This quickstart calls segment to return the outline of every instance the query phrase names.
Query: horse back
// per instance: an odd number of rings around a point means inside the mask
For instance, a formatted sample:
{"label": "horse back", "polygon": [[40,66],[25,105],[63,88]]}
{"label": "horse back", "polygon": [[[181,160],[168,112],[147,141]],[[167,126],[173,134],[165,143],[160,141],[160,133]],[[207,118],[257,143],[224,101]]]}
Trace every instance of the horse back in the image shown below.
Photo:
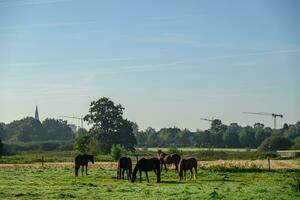
{"label": "horse back", "polygon": [[160,162],[158,158],[154,158],[148,159],[143,158],[139,160],[136,165],[137,168],[142,171],[149,171],[155,169],[160,169]]}
{"label": "horse back", "polygon": [[197,160],[195,158],[191,158],[189,159],[193,166],[193,167],[197,168]]}
{"label": "horse back", "polygon": [[173,162],[179,164],[179,163],[181,159],[180,155],[176,154],[171,154],[171,155]]}
{"label": "horse back", "polygon": [[119,159],[118,166],[119,168],[130,169],[132,169],[132,162],[130,158],[128,157],[122,157]]}

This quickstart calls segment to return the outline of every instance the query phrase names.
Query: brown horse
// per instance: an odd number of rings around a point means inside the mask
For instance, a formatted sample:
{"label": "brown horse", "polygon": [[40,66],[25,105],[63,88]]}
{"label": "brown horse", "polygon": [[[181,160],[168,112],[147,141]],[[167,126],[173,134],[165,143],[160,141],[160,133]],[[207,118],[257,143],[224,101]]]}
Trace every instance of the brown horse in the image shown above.
{"label": "brown horse", "polygon": [[137,163],[133,171],[132,176],[131,182],[135,182],[136,178],[137,171],[139,171],[140,177],[140,182],[142,182],[142,171],[144,171],[145,172],[148,183],[149,183],[148,173],[146,172],[154,170],[152,171],[156,172],[155,173],[157,177],[157,182],[158,184],[161,180],[160,179],[160,162],[157,158],[153,158],[149,159],[141,158]]}
{"label": "brown horse", "polygon": [[124,179],[124,173],[126,170],[127,178],[129,180],[131,179],[132,169],[132,162],[130,158],[128,157],[121,157],[118,162],[117,177],[119,179]]}
{"label": "brown horse", "polygon": [[163,152],[160,150],[158,150],[157,155],[158,159],[160,160],[161,168],[162,170],[163,168],[163,164],[166,172],[167,172],[168,168],[167,170],[166,164],[174,164],[175,166],[175,171],[178,172],[178,166],[181,159],[181,157],[177,154],[167,154]]}
{"label": "brown horse", "polygon": [[87,172],[88,162],[91,161],[94,165],[94,157],[93,155],[89,155],[83,154],[85,155],[79,155],[75,157],[75,176],[78,176],[78,172],[81,165],[82,169],[82,176],[84,172],[84,166],[86,170],[86,175],[88,175]]}
{"label": "brown horse", "polygon": [[197,160],[195,158],[191,158],[189,159],[183,159],[180,161],[179,168],[180,172],[179,170],[179,179],[182,180],[183,180],[184,177],[186,177],[186,171],[189,170],[190,170],[191,174],[191,180],[193,176],[193,167],[194,169],[194,179],[196,179],[197,169]]}

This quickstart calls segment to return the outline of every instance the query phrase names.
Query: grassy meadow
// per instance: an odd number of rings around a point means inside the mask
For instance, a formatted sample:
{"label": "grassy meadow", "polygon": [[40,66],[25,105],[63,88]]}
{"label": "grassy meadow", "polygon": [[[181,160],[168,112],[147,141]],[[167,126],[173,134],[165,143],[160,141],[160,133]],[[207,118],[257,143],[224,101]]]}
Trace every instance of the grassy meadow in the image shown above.
{"label": "grassy meadow", "polygon": [[199,167],[197,180],[190,180],[189,178],[180,182],[176,173],[172,170],[167,172],[162,171],[162,183],[156,184],[154,172],[149,172],[150,183],[147,183],[143,173],[143,182],[131,183],[125,180],[116,180],[116,164],[111,162],[99,162],[90,165],[89,176],[84,176],[74,177],[73,170],[73,163],[45,163],[43,168],[40,163],[30,164],[0,164],[0,199],[59,199],[64,198],[69,199],[73,198],[80,199],[273,199],[300,199],[300,193],[297,188],[294,178],[300,176],[300,169],[287,169],[299,166],[299,162],[285,160],[283,166],[274,164],[274,168],[270,173],[265,169],[260,169],[256,166],[246,164],[245,161],[243,166],[235,161],[229,164],[217,162],[213,165],[205,163],[199,163]]}

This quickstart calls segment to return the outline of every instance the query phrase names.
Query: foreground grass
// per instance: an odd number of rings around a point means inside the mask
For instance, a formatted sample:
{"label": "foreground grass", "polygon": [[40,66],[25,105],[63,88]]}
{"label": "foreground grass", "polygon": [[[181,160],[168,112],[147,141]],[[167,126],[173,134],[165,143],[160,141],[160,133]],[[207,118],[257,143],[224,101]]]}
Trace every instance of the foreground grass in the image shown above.
{"label": "foreground grass", "polygon": [[145,180],[141,183],[133,183],[115,179],[116,171],[112,169],[108,169],[92,168],[89,172],[89,176],[80,177],[74,177],[73,172],[71,168],[64,169],[60,168],[37,169],[29,168],[15,168],[0,168],[0,199],[57,199],[61,198],[94,199],[273,199],[300,199],[300,193],[292,189],[291,184],[294,176],[299,176],[299,171],[285,171],[252,173],[242,172],[235,173],[227,172],[214,172],[207,170],[199,170],[197,180],[186,180],[179,183],[177,175],[173,170],[166,173],[162,172],[162,183],[156,184],[153,172],[149,173],[150,183],[148,184]]}

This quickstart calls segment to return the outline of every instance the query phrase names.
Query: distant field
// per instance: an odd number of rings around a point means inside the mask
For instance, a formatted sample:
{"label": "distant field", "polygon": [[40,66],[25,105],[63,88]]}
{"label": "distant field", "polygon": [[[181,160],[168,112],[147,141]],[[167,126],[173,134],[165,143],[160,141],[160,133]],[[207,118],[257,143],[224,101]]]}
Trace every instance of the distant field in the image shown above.
{"label": "distant field", "polygon": [[[59,199],[64,198],[69,199],[73,198],[80,199],[231,199],[268,199],[272,200],[279,199],[300,199],[300,193],[295,190],[290,186],[294,184],[293,177],[300,177],[300,170],[290,170],[286,171],[279,167],[283,165],[287,168],[299,167],[299,161],[281,161],[276,164],[280,169],[270,172],[265,171],[251,172],[243,171],[242,163],[246,167],[253,166],[247,161],[230,161],[209,161],[198,163],[203,167],[198,171],[197,180],[192,180],[178,181],[178,175],[172,170],[167,173],[162,172],[162,183],[156,184],[153,171],[149,173],[150,183],[148,184],[144,179],[142,183],[129,183],[131,182],[116,179],[116,166],[115,162],[100,162],[90,166],[89,175],[82,177],[74,177],[73,170],[73,163],[46,163],[43,169],[39,163],[31,164],[0,164],[0,199]],[[209,166],[213,165],[233,167],[233,165],[239,166],[242,171],[240,172],[214,171],[210,170]]]}
{"label": "distant field", "polygon": [[[243,149],[235,149],[217,148],[213,149],[203,148],[179,148],[181,156],[186,157],[194,157],[199,160],[217,160],[224,159],[228,160],[235,159],[249,159],[251,160],[260,158],[256,154],[255,148],[250,151]],[[73,162],[76,153],[72,151],[29,151],[27,152],[20,152],[16,155],[4,156],[0,159],[0,163],[31,163],[42,162],[42,158],[46,162]],[[169,148],[137,148],[138,151],[134,153],[130,153],[126,156],[131,156],[134,160],[137,154],[140,157],[155,157],[158,149],[168,153]],[[113,161],[112,157],[108,154],[109,155],[97,155],[95,159],[97,161]]]}
{"label": "distant field", "polygon": [[[208,150],[225,151],[248,151],[248,150],[252,151],[256,151],[256,149],[252,149],[238,148],[196,148],[185,147],[181,148],[178,148],[179,151],[203,151]],[[159,150],[163,150],[162,151],[166,152],[170,149],[168,148],[164,148],[152,147],[154,148],[150,147],[152,148],[145,148],[149,151],[156,152]],[[139,148],[137,149],[141,150],[144,148]]]}

